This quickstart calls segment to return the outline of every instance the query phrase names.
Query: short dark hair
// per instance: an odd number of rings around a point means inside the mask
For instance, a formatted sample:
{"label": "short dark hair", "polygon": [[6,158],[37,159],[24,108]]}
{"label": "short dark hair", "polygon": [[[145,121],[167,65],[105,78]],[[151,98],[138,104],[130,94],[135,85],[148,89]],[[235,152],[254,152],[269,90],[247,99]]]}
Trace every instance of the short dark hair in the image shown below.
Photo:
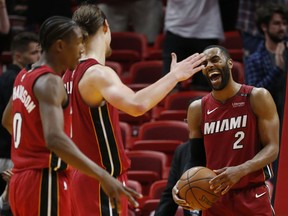
{"label": "short dark hair", "polygon": [[215,48],[219,48],[224,54],[227,58],[228,59],[232,58],[231,57],[229,52],[225,47],[218,45],[210,45],[206,47],[206,49],[205,47],[203,51],[207,50],[208,49]]}
{"label": "short dark hair", "polygon": [[94,35],[98,30],[104,23],[106,19],[104,12],[99,9],[97,5],[84,3],[75,11],[72,17],[73,20],[79,25],[83,32],[84,36]]}
{"label": "short dark hair", "polygon": [[76,28],[74,27],[78,27],[77,23],[71,19],[67,17],[61,16],[52,16],[44,21],[41,26],[39,34],[40,44],[43,52],[44,51],[48,51],[52,44],[56,41],[60,39],[69,39],[70,37],[70,33]]}
{"label": "short dark hair", "polygon": [[28,47],[31,42],[39,43],[39,39],[38,35],[32,32],[21,32],[14,36],[11,42],[11,47],[10,49],[13,54],[16,51],[20,52],[24,52],[28,50]]}
{"label": "short dark hair", "polygon": [[260,33],[264,34],[264,33],[261,27],[262,24],[268,25],[273,15],[276,14],[276,13],[281,15],[282,16],[284,20],[288,21],[288,10],[286,5],[279,3],[272,3],[270,2],[263,5],[259,8],[257,9],[256,14],[256,24],[258,29]]}

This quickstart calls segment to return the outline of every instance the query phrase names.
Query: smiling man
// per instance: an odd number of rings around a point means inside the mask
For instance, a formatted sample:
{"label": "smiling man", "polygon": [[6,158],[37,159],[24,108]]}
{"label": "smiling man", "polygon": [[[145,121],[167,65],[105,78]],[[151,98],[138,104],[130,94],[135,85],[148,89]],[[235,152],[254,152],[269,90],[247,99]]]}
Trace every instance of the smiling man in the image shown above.
{"label": "smiling man", "polygon": [[264,42],[259,45],[257,50],[245,60],[245,77],[247,84],[257,87],[264,87],[270,92],[275,102],[280,119],[280,123],[282,121],[283,117],[286,87],[286,81],[288,65],[287,38],[288,6],[286,5],[274,3],[270,3],[264,5],[258,9],[256,14],[258,30],[264,35]]}
{"label": "smiling man", "polygon": [[[211,187],[215,193],[220,193],[222,196],[211,208],[203,212],[202,216],[234,216],[238,215],[245,216],[257,215],[270,216],[275,214],[270,202],[270,195],[268,189],[265,184],[265,179],[269,179],[273,176],[273,172],[271,168],[271,164],[276,158],[278,154],[279,136],[279,121],[275,104],[269,92],[263,88],[256,88],[252,86],[242,85],[233,81],[232,74],[233,62],[229,54],[226,49],[220,46],[209,46],[204,51],[207,58],[203,63],[205,67],[202,71],[212,89],[211,93],[204,97],[191,103],[188,109],[188,117],[189,133],[192,150],[191,153],[197,152],[191,158],[197,157],[199,145],[204,145],[206,157],[206,166],[216,172],[217,176],[210,181]],[[177,183],[173,190],[173,197],[176,203],[183,206],[189,208],[186,202],[177,196]]]}

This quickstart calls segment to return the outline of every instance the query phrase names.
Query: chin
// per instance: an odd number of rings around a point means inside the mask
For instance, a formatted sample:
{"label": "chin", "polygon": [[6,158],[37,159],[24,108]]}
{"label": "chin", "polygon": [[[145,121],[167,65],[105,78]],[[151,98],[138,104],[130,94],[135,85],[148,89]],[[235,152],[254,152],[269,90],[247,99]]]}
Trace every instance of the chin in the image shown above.
{"label": "chin", "polygon": [[109,46],[109,48],[106,52],[105,55],[106,57],[110,57],[112,54],[112,50]]}

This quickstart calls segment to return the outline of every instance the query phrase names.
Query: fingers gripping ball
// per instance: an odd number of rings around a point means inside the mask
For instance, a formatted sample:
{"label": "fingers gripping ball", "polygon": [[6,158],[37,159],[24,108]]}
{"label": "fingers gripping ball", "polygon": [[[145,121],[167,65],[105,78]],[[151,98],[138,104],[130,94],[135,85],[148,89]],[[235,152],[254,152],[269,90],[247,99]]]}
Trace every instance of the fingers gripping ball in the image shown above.
{"label": "fingers gripping ball", "polygon": [[217,175],[211,170],[209,168],[198,166],[199,167],[194,167],[186,171],[181,177],[178,182],[178,196],[186,201],[192,209],[197,210],[205,210],[211,207],[218,199],[220,195],[213,192],[210,188],[209,181]]}

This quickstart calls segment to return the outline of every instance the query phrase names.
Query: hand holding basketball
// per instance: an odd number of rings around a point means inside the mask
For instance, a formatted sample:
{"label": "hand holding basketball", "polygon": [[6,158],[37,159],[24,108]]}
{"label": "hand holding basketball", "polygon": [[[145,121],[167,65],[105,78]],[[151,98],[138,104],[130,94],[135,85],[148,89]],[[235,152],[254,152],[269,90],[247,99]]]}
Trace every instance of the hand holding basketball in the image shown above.
{"label": "hand holding basketball", "polygon": [[[209,181],[217,175],[211,170],[205,167],[197,166],[199,167],[194,167],[186,171],[181,177],[173,189],[173,193],[177,193],[180,199],[173,197],[176,203],[184,207],[184,208],[188,208],[196,210],[205,210],[211,207],[218,199],[220,195],[213,192],[210,188]],[[185,200],[185,202],[182,201]]]}

